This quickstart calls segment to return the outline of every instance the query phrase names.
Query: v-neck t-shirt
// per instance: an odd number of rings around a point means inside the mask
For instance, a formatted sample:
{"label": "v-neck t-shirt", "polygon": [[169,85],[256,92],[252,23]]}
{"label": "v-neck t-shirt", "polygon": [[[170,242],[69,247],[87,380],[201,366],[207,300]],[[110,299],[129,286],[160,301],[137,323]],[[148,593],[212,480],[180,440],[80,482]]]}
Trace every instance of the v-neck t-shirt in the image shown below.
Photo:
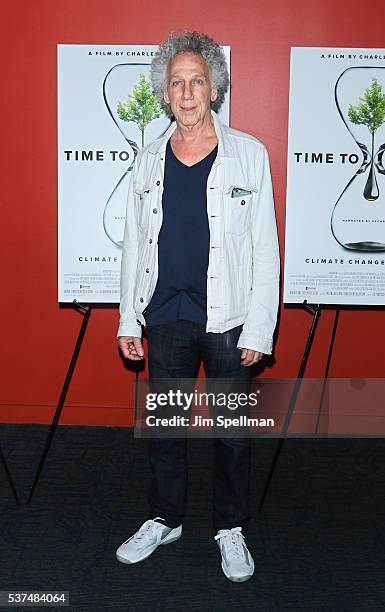
{"label": "v-neck t-shirt", "polygon": [[186,320],[206,324],[207,320],[207,273],[209,253],[209,228],[207,212],[207,180],[218,150],[217,146],[204,158],[192,166],[187,166],[174,155],[169,139],[167,144],[164,177],[164,187],[162,199],[163,219],[158,239],[158,279],[153,296],[144,313],[147,326]]}

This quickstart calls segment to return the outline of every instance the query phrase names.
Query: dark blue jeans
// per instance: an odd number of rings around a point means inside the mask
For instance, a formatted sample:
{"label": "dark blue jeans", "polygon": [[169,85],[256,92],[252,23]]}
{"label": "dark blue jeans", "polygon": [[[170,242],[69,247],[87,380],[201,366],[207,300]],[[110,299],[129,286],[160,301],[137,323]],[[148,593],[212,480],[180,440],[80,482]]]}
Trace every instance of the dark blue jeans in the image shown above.
{"label": "dark blue jeans", "polygon": [[[179,321],[174,323],[151,326],[147,328],[149,374],[150,378],[188,378],[195,379],[202,359],[207,378],[220,378],[249,381],[250,377],[250,368],[241,365],[241,351],[236,346],[243,326],[237,327],[225,333],[206,333],[204,325],[188,321]],[[214,438],[214,464],[213,487],[214,496],[213,519],[215,530],[228,529],[238,526],[244,527],[250,518],[249,507],[249,463],[250,447],[248,438]],[[186,439],[156,438],[149,440],[149,457],[152,475],[149,499],[152,518],[156,516],[162,517],[170,528],[178,526],[183,522],[185,510],[187,487]]]}

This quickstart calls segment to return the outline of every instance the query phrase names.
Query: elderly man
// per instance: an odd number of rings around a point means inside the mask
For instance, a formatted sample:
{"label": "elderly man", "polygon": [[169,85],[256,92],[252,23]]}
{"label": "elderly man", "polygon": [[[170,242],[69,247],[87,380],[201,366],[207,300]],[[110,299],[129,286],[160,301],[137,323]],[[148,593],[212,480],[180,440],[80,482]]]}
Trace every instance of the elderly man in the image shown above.
{"label": "elderly man", "polygon": [[[118,343],[124,356],[134,362],[144,357],[141,333],[143,324],[147,326],[149,377],[195,379],[202,358],[207,377],[246,381],[250,376],[250,367],[271,351],[278,306],[279,254],[268,156],[264,145],[254,137],[222,125],[216,114],[228,87],[228,74],[223,49],[210,38],[196,32],[173,32],[160,46],[150,68],[152,85],[166,113],[175,120],[165,134],[139,152],[130,183],[122,254],[120,321]],[[214,443],[214,524],[225,576],[234,581],[248,580],[254,572],[254,563],[242,533],[250,517],[248,502],[249,467],[249,439],[215,438]],[[181,536],[186,497],[186,439],[150,439],[149,456],[152,473],[149,517],[136,533],[117,549],[117,558],[123,563],[136,563],[148,557],[159,545],[173,542]]]}

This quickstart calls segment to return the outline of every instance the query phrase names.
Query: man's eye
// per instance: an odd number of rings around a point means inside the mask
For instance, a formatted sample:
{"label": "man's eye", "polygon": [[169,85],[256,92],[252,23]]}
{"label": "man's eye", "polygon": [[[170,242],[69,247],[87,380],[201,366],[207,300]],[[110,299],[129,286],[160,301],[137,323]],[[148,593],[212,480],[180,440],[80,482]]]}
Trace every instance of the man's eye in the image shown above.
{"label": "man's eye", "polygon": [[174,80],[176,81],[172,81],[172,85],[174,86],[178,86],[180,83],[180,81],[178,80]]}
{"label": "man's eye", "polygon": [[193,82],[198,85],[203,85],[203,79],[201,79],[197,78],[199,79],[194,79],[194,81]]}

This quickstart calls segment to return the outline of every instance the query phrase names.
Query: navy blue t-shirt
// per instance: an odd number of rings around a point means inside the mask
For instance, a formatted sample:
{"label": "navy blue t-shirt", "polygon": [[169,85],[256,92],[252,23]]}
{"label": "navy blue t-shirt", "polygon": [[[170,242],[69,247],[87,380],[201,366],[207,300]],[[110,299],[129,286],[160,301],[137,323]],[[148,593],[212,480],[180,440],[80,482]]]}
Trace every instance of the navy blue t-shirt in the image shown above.
{"label": "navy blue t-shirt", "polygon": [[169,140],[167,144],[164,177],[164,188],[162,200],[163,220],[158,239],[158,254],[159,274],[155,291],[144,314],[147,325],[154,325],[182,320],[188,320],[206,325],[207,319],[207,273],[209,253],[209,232],[206,189],[208,176],[217,154],[218,146],[202,160],[190,167],[178,160],[174,154]]}

